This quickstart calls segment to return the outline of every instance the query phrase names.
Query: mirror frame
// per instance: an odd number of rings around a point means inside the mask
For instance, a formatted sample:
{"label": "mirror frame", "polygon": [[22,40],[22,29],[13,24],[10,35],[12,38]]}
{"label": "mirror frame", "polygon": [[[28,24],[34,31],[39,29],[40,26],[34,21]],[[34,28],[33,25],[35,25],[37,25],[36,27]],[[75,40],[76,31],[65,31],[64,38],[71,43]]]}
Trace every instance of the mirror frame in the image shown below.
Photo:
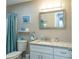
{"label": "mirror frame", "polygon": [[[66,11],[64,10],[54,10],[56,11],[52,11],[42,12],[39,13],[39,29],[64,29],[66,28]],[[41,14],[44,14],[54,12],[52,13],[56,12],[60,12],[58,11],[63,11],[64,13],[64,27],[62,28],[53,27],[51,28],[50,27],[42,28],[40,26],[40,20]]]}

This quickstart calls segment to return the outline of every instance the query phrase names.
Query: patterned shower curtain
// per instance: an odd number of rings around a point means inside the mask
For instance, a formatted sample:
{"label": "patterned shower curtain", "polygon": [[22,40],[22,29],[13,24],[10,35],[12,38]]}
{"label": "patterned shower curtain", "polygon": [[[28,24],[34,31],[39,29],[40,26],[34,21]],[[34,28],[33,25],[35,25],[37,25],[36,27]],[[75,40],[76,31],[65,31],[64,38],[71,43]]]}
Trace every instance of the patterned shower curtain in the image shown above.
{"label": "patterned shower curtain", "polygon": [[11,52],[16,51],[16,21],[17,17],[16,19],[17,15],[13,13],[9,13],[7,17],[7,33],[6,46],[6,54],[10,53]]}

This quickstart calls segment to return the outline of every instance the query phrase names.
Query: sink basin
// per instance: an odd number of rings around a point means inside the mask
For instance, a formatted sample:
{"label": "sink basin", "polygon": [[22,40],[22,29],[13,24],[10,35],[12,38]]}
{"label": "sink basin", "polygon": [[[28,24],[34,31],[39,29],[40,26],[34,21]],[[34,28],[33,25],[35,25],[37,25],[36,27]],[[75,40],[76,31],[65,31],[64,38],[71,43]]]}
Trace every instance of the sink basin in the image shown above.
{"label": "sink basin", "polygon": [[52,41],[48,40],[50,41],[46,40],[37,40],[36,42],[39,44],[47,44],[58,43],[56,41]]}
{"label": "sink basin", "polygon": [[43,41],[39,41],[38,44],[51,44],[53,42]]}
{"label": "sink basin", "polygon": [[49,43],[56,42],[61,42],[58,40],[52,39],[54,40],[37,40],[37,42]]}
{"label": "sink basin", "polygon": [[54,40],[36,40],[31,43],[35,43],[40,44],[50,45],[55,44],[53,45],[58,44],[62,43],[58,40],[52,39]]}
{"label": "sink basin", "polygon": [[36,42],[42,42],[44,43],[49,42],[53,42],[49,40],[39,40]]}

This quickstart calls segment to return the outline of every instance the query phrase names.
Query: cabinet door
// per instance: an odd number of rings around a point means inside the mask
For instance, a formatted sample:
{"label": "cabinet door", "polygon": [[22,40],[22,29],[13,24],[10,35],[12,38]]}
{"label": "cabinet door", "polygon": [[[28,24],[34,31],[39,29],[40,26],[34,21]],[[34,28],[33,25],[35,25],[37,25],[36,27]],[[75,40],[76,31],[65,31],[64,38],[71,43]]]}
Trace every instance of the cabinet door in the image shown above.
{"label": "cabinet door", "polygon": [[69,58],[72,57],[72,53],[71,49],[59,48],[54,48],[54,55],[56,55],[66,57],[68,58],[69,56]]}
{"label": "cabinet door", "polygon": [[60,56],[54,56],[54,59],[71,59],[73,58],[69,58]]}
{"label": "cabinet door", "polygon": [[34,52],[30,52],[30,59],[40,59],[41,57],[39,54],[39,53]]}
{"label": "cabinet door", "polygon": [[53,59],[53,55],[45,54],[44,53],[41,57],[41,59]]}

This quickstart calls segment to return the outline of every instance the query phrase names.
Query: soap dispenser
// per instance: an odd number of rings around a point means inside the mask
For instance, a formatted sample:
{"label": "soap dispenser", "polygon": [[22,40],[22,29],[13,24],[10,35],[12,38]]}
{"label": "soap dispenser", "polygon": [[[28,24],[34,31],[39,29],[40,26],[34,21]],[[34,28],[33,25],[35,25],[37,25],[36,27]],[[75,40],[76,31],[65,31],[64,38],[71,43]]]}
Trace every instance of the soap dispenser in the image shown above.
{"label": "soap dispenser", "polygon": [[35,32],[31,32],[30,35],[30,40],[33,41],[37,39],[36,34]]}

